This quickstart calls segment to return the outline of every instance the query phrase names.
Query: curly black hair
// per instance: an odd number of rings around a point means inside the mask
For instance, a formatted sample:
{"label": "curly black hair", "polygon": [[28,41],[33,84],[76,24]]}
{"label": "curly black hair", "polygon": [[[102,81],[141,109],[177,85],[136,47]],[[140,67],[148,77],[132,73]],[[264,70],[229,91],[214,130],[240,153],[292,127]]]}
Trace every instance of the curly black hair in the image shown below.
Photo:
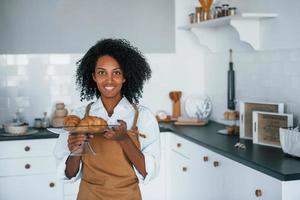
{"label": "curly black hair", "polygon": [[125,81],[121,90],[121,94],[127,98],[129,102],[134,103],[138,103],[141,96],[142,98],[143,86],[145,81],[150,79],[151,75],[151,71],[150,67],[145,58],[142,54],[137,48],[132,46],[127,40],[123,39],[104,39],[99,41],[87,51],[87,53],[77,63],[78,67],[76,73],[76,83],[80,91],[80,95],[81,101],[86,100],[90,100],[94,98],[94,97],[99,98],[101,94],[98,89],[97,86],[92,77],[92,75],[95,71],[96,63],[99,58],[103,56],[108,55],[116,59],[120,66],[122,70],[124,75]]}

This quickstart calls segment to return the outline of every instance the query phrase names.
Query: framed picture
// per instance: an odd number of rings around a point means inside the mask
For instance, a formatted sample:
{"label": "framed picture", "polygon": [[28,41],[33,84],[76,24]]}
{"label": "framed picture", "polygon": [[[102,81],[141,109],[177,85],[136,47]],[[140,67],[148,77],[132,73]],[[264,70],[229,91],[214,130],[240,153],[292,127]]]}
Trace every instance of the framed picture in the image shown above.
{"label": "framed picture", "polygon": [[253,115],[253,111],[260,111],[278,113],[283,113],[284,111],[284,104],[282,103],[275,103],[257,102],[241,102],[240,105],[240,137],[246,139],[252,139],[253,137],[253,130],[252,125],[253,127],[253,121],[252,119]]}
{"label": "framed picture", "polygon": [[279,132],[280,128],[284,128],[288,127],[293,126],[293,115],[291,114],[281,114],[277,113],[267,112],[254,111],[253,114],[253,143],[259,144],[276,147],[281,147],[280,143],[280,139]]}

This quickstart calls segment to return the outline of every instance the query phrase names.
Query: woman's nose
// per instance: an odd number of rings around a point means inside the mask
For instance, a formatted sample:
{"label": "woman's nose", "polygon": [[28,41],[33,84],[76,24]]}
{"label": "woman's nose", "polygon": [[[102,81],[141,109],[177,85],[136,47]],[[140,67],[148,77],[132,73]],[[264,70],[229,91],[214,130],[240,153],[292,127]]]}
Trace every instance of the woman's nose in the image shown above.
{"label": "woman's nose", "polygon": [[107,82],[110,83],[112,82],[113,78],[111,74],[108,74],[107,77]]}

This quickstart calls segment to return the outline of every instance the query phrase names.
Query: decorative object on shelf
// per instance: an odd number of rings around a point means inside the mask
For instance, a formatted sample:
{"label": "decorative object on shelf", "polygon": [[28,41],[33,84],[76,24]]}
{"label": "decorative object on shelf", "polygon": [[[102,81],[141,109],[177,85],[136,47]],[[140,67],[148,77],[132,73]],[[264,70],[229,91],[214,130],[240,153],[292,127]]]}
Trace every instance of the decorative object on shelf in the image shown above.
{"label": "decorative object on shelf", "polygon": [[300,157],[300,137],[299,126],[295,127],[297,128],[280,128],[279,130],[280,138],[280,142],[282,149],[284,153],[290,156],[293,156]]}
{"label": "decorative object on shelf", "polygon": [[229,4],[222,4],[222,8],[221,6],[222,12],[222,17],[225,17],[229,15]]}
{"label": "decorative object on shelf", "polygon": [[237,10],[236,7],[229,7],[228,11],[228,15],[231,16],[235,16],[237,14]]}
{"label": "decorative object on shelf", "polygon": [[[66,108],[65,109],[65,104],[61,102],[60,103],[56,103],[55,108],[56,108],[54,112],[54,117],[52,119],[52,123],[51,123],[53,127],[63,127],[64,123],[64,117],[68,115],[68,112]],[[45,122],[45,126],[42,127],[47,128]],[[46,114],[47,116],[47,113]]]}
{"label": "decorative object on shelf", "polygon": [[172,117],[173,119],[177,119],[180,115],[181,117],[181,105],[180,101],[182,94],[182,92],[180,91],[171,91],[169,94],[169,96],[173,103],[172,108]]}
{"label": "decorative object on shelf", "polygon": [[195,95],[195,94],[187,97],[184,104],[184,108],[186,113],[189,118],[196,118],[201,121],[208,121],[212,111],[212,103],[210,99],[207,95]]}
{"label": "decorative object on shelf", "polygon": [[203,19],[204,21],[210,19],[209,16],[210,16],[209,12],[210,14],[210,9],[213,2],[213,0],[199,0],[200,3],[202,7],[204,12],[203,13]]}
{"label": "decorative object on shelf", "polygon": [[[209,48],[213,52],[224,51],[233,46],[231,39],[238,33],[239,34],[237,38],[233,38],[236,40],[235,49],[239,50],[237,49],[240,44],[243,51],[245,47],[243,43],[245,42],[249,44],[250,46],[247,45],[247,48],[252,48],[256,50],[261,50],[260,39],[260,28],[265,23],[260,23],[262,20],[278,18],[278,14],[274,13],[237,13],[236,15],[232,16],[221,17],[197,23],[180,26],[177,28],[184,30],[189,30],[198,37],[200,44]],[[217,33],[216,35],[216,27],[218,32],[226,30],[226,36],[218,39],[224,39],[229,40],[228,44],[220,45],[215,45]]]}
{"label": "decorative object on shelf", "polygon": [[253,143],[259,144],[276,147],[281,147],[280,143],[279,130],[280,128],[293,126],[293,115],[291,114],[287,114],[267,112],[254,111],[253,114]]}
{"label": "decorative object on shelf", "polygon": [[277,113],[283,113],[284,111],[284,104],[282,103],[277,103],[257,102],[240,102],[240,137],[246,139],[252,139],[253,127],[253,123],[252,116],[253,118],[252,112],[255,111],[261,111]]}

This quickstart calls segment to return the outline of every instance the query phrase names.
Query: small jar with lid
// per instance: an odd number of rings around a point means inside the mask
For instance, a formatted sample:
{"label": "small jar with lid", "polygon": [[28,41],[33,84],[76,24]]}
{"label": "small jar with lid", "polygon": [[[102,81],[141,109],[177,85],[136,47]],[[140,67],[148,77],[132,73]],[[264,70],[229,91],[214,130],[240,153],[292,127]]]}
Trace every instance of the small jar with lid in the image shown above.
{"label": "small jar with lid", "polygon": [[229,16],[233,16],[236,15],[236,7],[229,7],[228,10],[228,14]]}
{"label": "small jar with lid", "polygon": [[195,22],[195,13],[191,13],[189,14],[189,18],[190,24],[196,23]]}
{"label": "small jar with lid", "polygon": [[222,17],[222,7],[220,6],[215,6],[214,11],[214,18],[217,18]]}
{"label": "small jar with lid", "polygon": [[35,118],[34,125],[35,128],[41,128],[42,126],[42,122],[41,118]]}
{"label": "small jar with lid", "polygon": [[229,15],[228,12],[229,4],[222,4],[222,16],[228,16]]}

